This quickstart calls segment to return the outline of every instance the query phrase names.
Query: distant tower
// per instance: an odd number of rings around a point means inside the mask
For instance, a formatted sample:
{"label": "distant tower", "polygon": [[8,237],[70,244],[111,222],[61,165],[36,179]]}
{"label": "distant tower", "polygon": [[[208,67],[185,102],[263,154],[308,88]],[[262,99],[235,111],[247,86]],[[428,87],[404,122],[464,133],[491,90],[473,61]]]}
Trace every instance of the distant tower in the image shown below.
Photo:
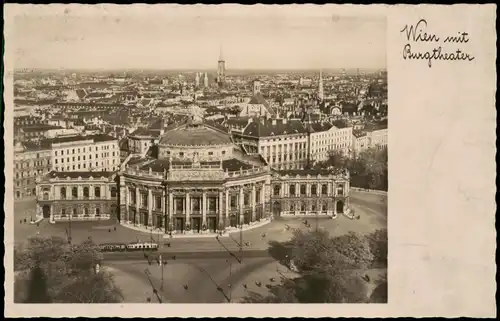
{"label": "distant tower", "polygon": [[261,85],[259,80],[257,79],[253,81],[253,95],[255,95],[260,92]]}
{"label": "distant tower", "polygon": [[220,49],[220,54],[218,62],[217,75],[217,82],[219,85],[223,85],[225,81],[225,63],[222,52],[222,45]]}
{"label": "distant tower", "polygon": [[322,75],[322,71],[320,71],[319,85],[318,92],[318,97],[320,101],[323,101],[324,97],[323,80]]}
{"label": "distant tower", "polygon": [[195,86],[198,87],[199,87],[200,83],[200,76],[198,72],[196,72],[195,81]]}
{"label": "distant tower", "polygon": [[205,87],[207,88],[209,84],[208,80],[208,76],[206,72],[205,71],[204,78],[204,87]]}

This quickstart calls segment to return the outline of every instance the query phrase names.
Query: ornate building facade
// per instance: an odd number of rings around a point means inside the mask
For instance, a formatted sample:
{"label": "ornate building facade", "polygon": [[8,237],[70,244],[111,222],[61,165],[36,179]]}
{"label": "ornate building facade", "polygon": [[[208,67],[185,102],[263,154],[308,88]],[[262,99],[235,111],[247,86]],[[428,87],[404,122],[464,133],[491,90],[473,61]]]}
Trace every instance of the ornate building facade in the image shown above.
{"label": "ornate building facade", "polygon": [[348,203],[349,177],[348,173],[334,173],[330,170],[316,171],[301,170],[289,171],[274,171],[257,156],[244,153],[239,146],[235,145],[228,134],[203,122],[200,117],[195,115],[191,120],[165,132],[158,145],[158,158],[146,157],[123,164],[120,173],[120,211],[119,220],[124,223],[147,228],[164,230],[165,233],[200,233],[219,232],[231,227],[237,228],[253,224],[263,219],[285,215],[308,216],[313,215],[332,216],[344,212]]}
{"label": "ornate building facade", "polygon": [[42,216],[45,218],[49,218],[51,222],[100,220],[110,219],[117,216],[118,202],[118,192],[116,180],[116,173],[112,172],[56,172],[52,171],[37,180],[37,216]]}

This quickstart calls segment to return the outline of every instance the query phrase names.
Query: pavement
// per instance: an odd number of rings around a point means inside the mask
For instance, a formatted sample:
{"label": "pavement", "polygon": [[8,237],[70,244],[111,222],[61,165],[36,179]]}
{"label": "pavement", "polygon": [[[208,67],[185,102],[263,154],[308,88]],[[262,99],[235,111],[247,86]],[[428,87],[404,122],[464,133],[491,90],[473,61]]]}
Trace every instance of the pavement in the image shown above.
{"label": "pavement", "polygon": [[[228,299],[233,301],[232,294],[234,285],[239,283],[245,276],[254,271],[273,262],[273,258],[251,258],[243,260],[241,264],[229,259],[199,259],[193,260],[171,261],[163,267],[163,282],[162,281],[162,267],[156,264],[150,265],[144,262],[131,261],[127,262],[122,261],[106,263],[106,265],[129,275],[134,278],[150,284],[150,291],[146,293],[151,295],[152,303],[159,303],[157,299],[153,294],[153,286],[157,289],[162,298],[166,298],[162,303],[227,303]],[[139,298],[139,302],[144,302],[145,299]],[[138,302],[126,301],[128,303],[136,303]],[[160,289],[163,283],[163,290]],[[223,292],[219,291],[218,286]]]}

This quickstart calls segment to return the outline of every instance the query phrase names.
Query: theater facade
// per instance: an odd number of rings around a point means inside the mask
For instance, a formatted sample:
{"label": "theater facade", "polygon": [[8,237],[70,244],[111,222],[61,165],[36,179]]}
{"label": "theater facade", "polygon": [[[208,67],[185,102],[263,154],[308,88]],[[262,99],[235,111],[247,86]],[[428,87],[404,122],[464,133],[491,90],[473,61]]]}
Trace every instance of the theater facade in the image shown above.
{"label": "theater facade", "polygon": [[122,166],[119,180],[120,202],[119,220],[125,223],[150,229],[163,230],[167,233],[216,233],[231,228],[240,228],[257,223],[263,219],[269,219],[281,216],[334,216],[347,210],[349,202],[349,175],[347,171],[314,170],[273,171],[258,154],[248,154],[240,147],[234,144],[229,134],[222,130],[204,123],[200,118],[194,117],[185,123],[167,129],[158,144],[157,158],[147,157],[129,157]]}

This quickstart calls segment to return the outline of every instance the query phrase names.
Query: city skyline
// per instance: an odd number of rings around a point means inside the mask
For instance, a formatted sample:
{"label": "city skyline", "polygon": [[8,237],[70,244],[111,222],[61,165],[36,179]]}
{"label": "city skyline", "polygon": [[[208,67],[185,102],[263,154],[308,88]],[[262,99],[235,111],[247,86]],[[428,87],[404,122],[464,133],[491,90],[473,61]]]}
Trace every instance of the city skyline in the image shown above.
{"label": "city skyline", "polygon": [[288,19],[278,16],[267,18],[213,18],[181,19],[164,21],[126,17],[114,18],[53,17],[16,17],[15,39],[16,69],[139,70],[214,70],[222,48],[227,70],[277,70],[386,69],[385,18],[352,17],[332,19],[314,17]]}

